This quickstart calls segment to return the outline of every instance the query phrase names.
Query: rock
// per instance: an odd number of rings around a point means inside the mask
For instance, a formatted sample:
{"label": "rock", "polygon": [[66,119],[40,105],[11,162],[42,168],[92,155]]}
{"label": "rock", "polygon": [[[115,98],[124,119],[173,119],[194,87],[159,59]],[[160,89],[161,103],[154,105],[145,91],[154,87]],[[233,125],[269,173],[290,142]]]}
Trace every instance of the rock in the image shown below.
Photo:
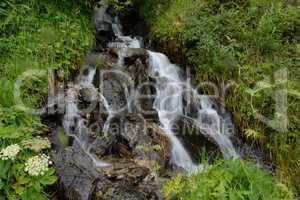
{"label": "rock", "polygon": [[133,184],[140,182],[150,174],[150,170],[149,169],[134,162],[129,160],[123,160],[117,159],[111,168],[105,171],[105,174],[111,179],[124,179],[129,182]]}
{"label": "rock", "polygon": [[60,184],[63,191],[62,196],[68,199],[81,200],[87,200],[91,199],[91,195],[94,190],[94,183],[96,179],[100,177],[98,172],[93,168],[92,163],[88,158],[86,154],[79,150],[75,150],[73,147],[69,147],[61,152],[52,152],[52,158],[55,167],[60,178]]}
{"label": "rock", "polygon": [[124,156],[124,152],[127,152],[125,157],[130,157],[134,159],[139,163],[151,162],[153,164],[148,168],[159,171],[164,169],[168,164],[170,159],[170,154],[171,150],[170,143],[168,138],[163,132],[156,124],[147,122],[142,115],[129,114],[127,115],[116,116],[111,122],[111,126],[108,135],[116,135],[116,139],[113,151],[113,153],[120,156]]}
{"label": "rock", "polygon": [[[134,64],[135,60],[137,60],[139,58],[145,63],[148,57],[148,54],[146,50],[142,48],[125,48],[127,49],[123,49],[122,53],[122,57],[123,55],[125,60],[125,65],[129,65]],[[109,52],[116,56],[118,56],[118,53],[120,49],[116,48],[108,48]]]}
{"label": "rock", "polygon": [[99,101],[99,95],[97,89],[92,85],[88,85],[86,86],[82,86],[79,90],[79,100],[78,107],[83,114],[88,114],[90,113],[96,108]]}
{"label": "rock", "polygon": [[155,199],[160,200],[161,196],[158,185],[154,184],[153,182],[145,181],[145,178],[149,175],[150,171],[149,169],[134,162],[134,161],[123,159],[119,159],[111,160],[112,164],[112,167],[107,169],[97,169],[93,164],[88,156],[78,148],[73,147],[69,147],[60,152],[52,152],[52,157],[60,179],[60,183],[62,191],[61,196],[62,199],[88,200],[93,199],[106,200],[115,199],[130,200],[134,199],[141,200]]}
{"label": "rock", "polygon": [[104,79],[101,85],[101,92],[106,99],[112,111],[116,113],[120,114],[127,111],[128,107],[127,97],[129,92],[129,90],[125,84],[118,79],[119,75],[116,74],[112,75],[113,74],[105,76],[104,75]]}

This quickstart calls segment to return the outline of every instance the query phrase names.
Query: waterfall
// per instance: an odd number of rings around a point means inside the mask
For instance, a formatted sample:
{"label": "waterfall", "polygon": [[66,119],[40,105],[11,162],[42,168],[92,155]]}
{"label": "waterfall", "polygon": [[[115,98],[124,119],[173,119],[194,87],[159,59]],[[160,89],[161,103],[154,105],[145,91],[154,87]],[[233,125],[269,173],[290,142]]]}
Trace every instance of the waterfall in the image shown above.
{"label": "waterfall", "polygon": [[119,21],[118,17],[115,17],[114,22],[112,25],[113,31],[114,33],[117,37],[115,41],[111,42],[108,46],[108,47],[113,48],[117,48],[118,50],[118,64],[121,66],[125,65],[124,64],[124,57],[125,49],[128,48],[141,48],[142,45],[140,44],[142,43],[139,39],[135,37],[133,38],[129,36],[123,36],[122,29],[122,27]]}
{"label": "waterfall", "polygon": [[[164,130],[164,134],[168,137],[172,145],[171,158],[171,163],[184,169],[189,172],[194,172],[202,169],[202,165],[196,165],[192,160],[189,154],[173,130],[173,128],[179,118],[188,118],[200,129],[202,134],[211,139],[218,145],[225,158],[238,157],[230,140],[230,132],[222,126],[226,120],[222,118],[214,108],[212,103],[208,96],[201,95],[185,80],[180,77],[179,67],[169,61],[166,55],[150,51],[147,51],[149,56],[149,73],[156,81],[155,85],[156,91],[156,96],[152,107],[157,111],[161,128]],[[67,90],[67,95],[66,110],[63,123],[66,133],[76,141],[82,149],[92,160],[97,167],[107,167],[111,165],[99,160],[90,152],[88,141],[89,128],[85,124],[85,120],[81,115],[80,111],[77,106],[78,93],[77,88],[84,86],[89,86],[94,87],[92,84],[97,70],[93,67],[89,66],[77,78],[77,84]],[[116,48],[118,53],[118,67],[125,67],[124,62],[127,48],[142,48],[142,41],[135,37],[123,36],[122,28],[116,17],[112,26],[116,39],[108,44],[108,48]],[[108,114],[107,120],[104,125],[103,132],[108,133],[111,121],[116,113],[113,108],[106,99],[106,98],[100,91],[99,97],[105,108]],[[183,101],[184,95],[187,90],[192,96],[197,106],[196,113],[192,117],[185,113],[185,107]],[[132,102],[134,91],[125,90],[127,101]],[[133,112],[129,108],[127,112]]]}
{"label": "waterfall", "polygon": [[78,79],[79,84],[84,85],[86,86],[91,85],[92,81],[93,82],[96,71],[96,68],[90,67],[86,69],[88,70],[88,71],[87,75],[81,74]]}

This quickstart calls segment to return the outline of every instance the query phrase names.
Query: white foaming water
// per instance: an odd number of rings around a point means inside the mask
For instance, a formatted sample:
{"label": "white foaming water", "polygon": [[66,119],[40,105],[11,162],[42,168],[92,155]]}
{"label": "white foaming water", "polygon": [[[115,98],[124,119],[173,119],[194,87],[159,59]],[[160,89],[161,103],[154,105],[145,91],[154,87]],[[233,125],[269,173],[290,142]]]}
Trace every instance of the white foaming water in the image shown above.
{"label": "white foaming water", "polygon": [[108,102],[102,93],[100,93],[100,97],[103,103],[108,115],[106,122],[104,124],[103,131],[106,135],[107,134],[110,126],[110,122],[114,116],[113,111],[110,106]]}
{"label": "white foaming water", "polygon": [[[171,129],[174,124],[175,120],[184,115],[183,112],[183,102],[182,104],[184,85],[179,76],[178,69],[176,65],[170,63],[169,59],[164,54],[148,51],[150,60],[151,74],[157,78],[157,95],[154,103],[154,107],[158,113],[160,122],[165,132],[172,142],[172,163],[189,171],[193,171],[198,168],[192,161],[189,155],[179,140],[172,131]],[[200,102],[202,109],[199,108],[198,113],[198,118],[192,118],[199,126],[202,131],[202,120],[209,122],[207,127],[208,131],[202,133],[216,141],[225,158],[238,156],[234,149],[230,140],[226,135],[221,132],[221,118],[218,114],[217,111],[212,108],[212,105],[207,96],[202,96]],[[193,93],[198,95],[197,100],[201,96],[193,89]],[[191,88],[190,86],[185,88]]]}

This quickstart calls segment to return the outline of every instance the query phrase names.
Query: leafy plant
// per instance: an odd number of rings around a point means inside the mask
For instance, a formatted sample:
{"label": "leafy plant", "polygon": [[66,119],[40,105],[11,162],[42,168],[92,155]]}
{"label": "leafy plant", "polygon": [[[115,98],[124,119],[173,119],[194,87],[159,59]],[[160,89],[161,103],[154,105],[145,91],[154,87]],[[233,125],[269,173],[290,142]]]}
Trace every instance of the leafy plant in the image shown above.
{"label": "leafy plant", "polygon": [[[21,199],[25,200],[30,199],[47,199],[47,195],[44,190],[48,185],[52,185],[57,180],[54,169],[50,167],[48,169],[48,159],[47,157],[43,168],[39,168],[40,163],[35,163],[34,166],[29,165],[29,167],[39,171],[41,173],[36,176],[33,176],[26,171],[26,163],[33,157],[47,152],[47,149],[50,148],[50,142],[46,139],[40,139],[35,136],[40,135],[43,130],[43,125],[39,122],[38,118],[16,108],[10,109],[0,107],[0,186],[0,197],[10,199]],[[36,142],[39,143],[38,149]]]}

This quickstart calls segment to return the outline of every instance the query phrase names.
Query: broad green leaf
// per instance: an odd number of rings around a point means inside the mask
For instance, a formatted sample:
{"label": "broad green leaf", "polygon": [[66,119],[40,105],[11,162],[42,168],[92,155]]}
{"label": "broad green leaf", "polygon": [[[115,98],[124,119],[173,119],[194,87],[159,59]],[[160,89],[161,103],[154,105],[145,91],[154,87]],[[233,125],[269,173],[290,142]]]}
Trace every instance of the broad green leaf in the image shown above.
{"label": "broad green leaf", "polygon": [[16,177],[18,183],[22,185],[25,184],[29,183],[31,180],[29,177],[21,176],[20,177]]}
{"label": "broad green leaf", "polygon": [[50,185],[54,184],[57,180],[57,177],[55,176],[45,176],[41,178],[40,181],[41,184],[47,186],[45,185]]}

